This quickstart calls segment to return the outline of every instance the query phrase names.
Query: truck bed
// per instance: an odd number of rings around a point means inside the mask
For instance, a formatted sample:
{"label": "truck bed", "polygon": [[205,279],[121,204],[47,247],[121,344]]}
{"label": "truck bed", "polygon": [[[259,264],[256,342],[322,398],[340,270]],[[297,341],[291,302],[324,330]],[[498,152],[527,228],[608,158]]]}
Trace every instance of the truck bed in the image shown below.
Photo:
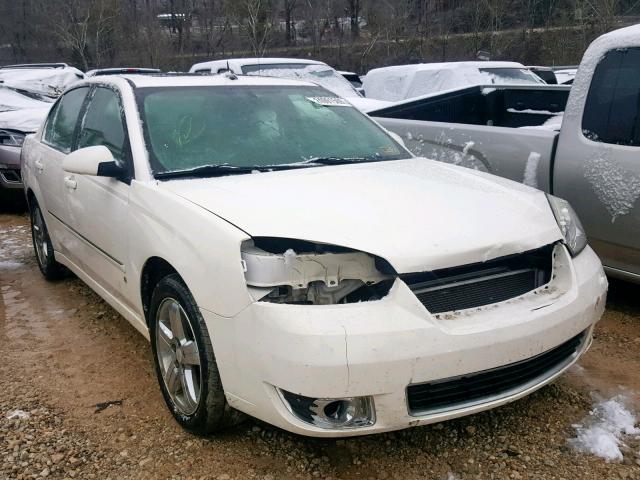
{"label": "truck bed", "polygon": [[543,124],[553,122],[564,111],[569,91],[569,87],[547,86],[476,86],[402,102],[369,114],[387,129],[400,135],[409,149],[417,155],[488,172],[549,191],[551,186],[551,163],[559,134],[553,127],[545,128]]}

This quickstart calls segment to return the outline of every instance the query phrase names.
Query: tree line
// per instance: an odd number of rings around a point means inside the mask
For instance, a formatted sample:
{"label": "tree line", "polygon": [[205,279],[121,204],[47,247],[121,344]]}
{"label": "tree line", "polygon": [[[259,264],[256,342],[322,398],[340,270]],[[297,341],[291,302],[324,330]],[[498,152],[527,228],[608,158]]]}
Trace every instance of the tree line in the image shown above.
{"label": "tree line", "polygon": [[200,60],[238,56],[286,56],[321,59],[339,68],[364,72],[376,66],[424,61],[469,60],[481,55],[495,59],[514,60],[529,64],[559,65],[576,63],[589,42],[601,33],[636,22],[640,13],[640,0],[0,0],[0,63],[65,61],[83,70],[114,66],[134,66],[157,67],[166,70],[183,70]]}

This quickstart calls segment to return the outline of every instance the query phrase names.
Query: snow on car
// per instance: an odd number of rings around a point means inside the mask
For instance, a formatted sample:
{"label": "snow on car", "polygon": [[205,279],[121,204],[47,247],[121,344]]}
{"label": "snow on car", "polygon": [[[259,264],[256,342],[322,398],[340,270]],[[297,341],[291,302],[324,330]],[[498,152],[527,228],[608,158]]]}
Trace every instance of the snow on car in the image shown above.
{"label": "snow on car", "polygon": [[84,77],[82,72],[65,64],[26,64],[0,67],[0,189],[22,189],[22,184],[20,174],[20,150],[26,134],[35,132],[43,122],[53,102],[66,87]]}
{"label": "snow on car", "polygon": [[544,81],[521,64],[514,62],[454,62],[417,64],[385,67],[370,70],[363,79],[363,87],[367,98],[394,102],[429,94],[477,85],[506,84],[511,85],[515,84],[536,85],[544,84]]}
{"label": "snow on car", "polygon": [[556,76],[558,84],[571,85],[573,82],[577,73],[577,67],[572,68],[565,68],[555,69],[554,72]]}
{"label": "snow on car", "polygon": [[0,84],[39,93],[54,99],[61,94],[69,85],[85,77],[80,70],[63,63],[58,64],[29,64],[11,65],[0,67]]}
{"label": "snow on car", "polygon": [[359,91],[340,73],[325,63],[312,60],[284,58],[241,58],[212,61],[199,63],[192,66],[189,72],[196,73],[218,73],[230,71],[238,75],[258,75],[306,81],[317,84],[346,99],[363,112],[368,112],[389,106],[389,102],[363,97]]}
{"label": "snow on car", "polygon": [[586,242],[579,220],[567,202],[512,181],[414,156],[371,119],[333,93],[312,83],[254,76],[133,76],[95,77],[75,85],[59,99],[39,133],[26,139],[23,152],[25,185],[30,208],[36,259],[45,278],[57,278],[69,267],[150,340],[159,383],[168,408],[183,428],[203,434],[223,428],[236,409],[293,432],[314,436],[347,436],[394,430],[459,417],[514,401],[549,383],[571,366],[589,348],[594,325],[603,313],[607,284],[600,262]]}

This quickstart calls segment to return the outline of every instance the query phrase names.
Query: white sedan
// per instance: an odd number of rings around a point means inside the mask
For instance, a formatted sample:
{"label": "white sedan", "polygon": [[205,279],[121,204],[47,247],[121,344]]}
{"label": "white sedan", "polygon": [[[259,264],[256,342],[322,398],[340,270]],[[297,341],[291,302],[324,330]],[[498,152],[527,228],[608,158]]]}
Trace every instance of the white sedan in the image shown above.
{"label": "white sedan", "polygon": [[160,388],[174,417],[185,429],[203,434],[225,427],[239,410],[290,431],[313,436],[348,436],[399,429],[474,413],[513,401],[550,382],[572,365],[590,345],[593,327],[603,313],[607,284],[600,262],[586,242],[578,219],[567,202],[505,179],[413,156],[372,120],[333,93],[309,83],[262,77],[237,77],[231,73],[215,76],[155,76],[95,77],[73,86],[57,101],[40,131],[26,140],[23,151],[23,175],[31,212],[34,247],[40,268],[47,279],[59,278],[69,268],[150,339]]}

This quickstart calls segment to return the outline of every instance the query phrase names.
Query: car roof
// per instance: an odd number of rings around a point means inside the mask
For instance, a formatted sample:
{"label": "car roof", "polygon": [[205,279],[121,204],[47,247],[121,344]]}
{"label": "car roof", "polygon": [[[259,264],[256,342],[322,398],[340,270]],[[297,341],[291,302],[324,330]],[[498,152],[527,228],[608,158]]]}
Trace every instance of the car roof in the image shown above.
{"label": "car roof", "polygon": [[460,68],[516,68],[527,68],[521,64],[516,62],[498,61],[462,61],[458,62],[451,62],[429,63],[412,64],[383,67],[371,70],[369,73],[376,72],[399,70],[415,72],[431,70],[453,69]]}
{"label": "car roof", "polygon": [[250,58],[235,58],[216,60],[198,63],[193,65],[190,70],[193,71],[197,69],[217,68],[226,66],[227,62],[237,68],[247,65],[270,64],[294,64],[317,65],[327,65],[323,62],[306,59],[269,57],[254,57]]}
{"label": "car roof", "polygon": [[106,84],[122,85],[122,79],[126,80],[133,88],[188,86],[311,86],[318,87],[314,83],[295,80],[291,80],[273,77],[235,75],[229,76],[224,74],[212,75],[184,74],[165,74],[135,74],[104,76],[97,76],[91,77],[82,82],[84,84],[90,84],[97,83]]}
{"label": "car roof", "polygon": [[86,72],[86,76],[90,76],[110,74],[115,74],[122,73],[120,74],[135,73],[161,73],[161,69],[142,67],[113,67],[111,68],[94,69]]}
{"label": "car roof", "polygon": [[70,66],[65,63],[32,63],[30,64],[17,64],[0,66],[0,69],[43,69],[48,68],[46,69],[57,68],[66,68]]}

